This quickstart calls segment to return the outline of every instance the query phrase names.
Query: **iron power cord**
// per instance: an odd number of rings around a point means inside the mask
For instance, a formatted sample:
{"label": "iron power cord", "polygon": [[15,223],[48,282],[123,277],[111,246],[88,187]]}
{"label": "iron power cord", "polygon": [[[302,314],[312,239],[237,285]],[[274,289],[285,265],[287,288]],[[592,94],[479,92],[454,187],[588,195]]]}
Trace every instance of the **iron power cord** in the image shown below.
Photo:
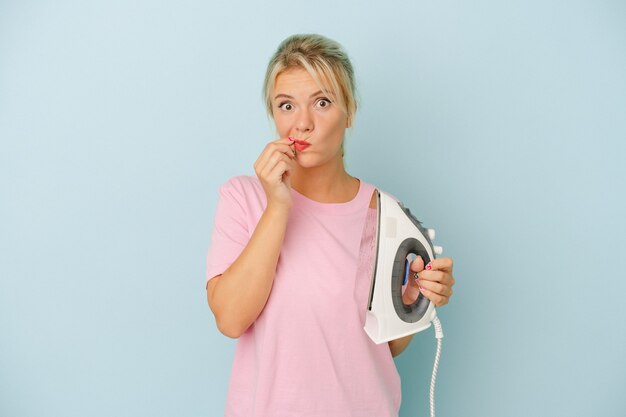
{"label": "iron power cord", "polygon": [[432,321],[435,331],[435,336],[437,340],[437,347],[431,380],[430,391],[430,417],[435,417],[435,386],[437,373],[441,352],[443,333],[441,323],[436,315],[435,315]]}

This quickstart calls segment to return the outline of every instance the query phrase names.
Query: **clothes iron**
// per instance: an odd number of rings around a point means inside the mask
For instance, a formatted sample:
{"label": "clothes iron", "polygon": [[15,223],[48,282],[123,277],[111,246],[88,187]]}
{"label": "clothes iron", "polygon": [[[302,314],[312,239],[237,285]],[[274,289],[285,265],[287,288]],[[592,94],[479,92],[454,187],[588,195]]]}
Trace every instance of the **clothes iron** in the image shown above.
{"label": "clothes iron", "polygon": [[367,217],[361,242],[360,263],[370,263],[371,285],[364,328],[369,337],[378,344],[413,334],[429,328],[436,315],[434,304],[421,294],[408,299],[404,293],[409,279],[416,279],[410,274],[409,263],[419,255],[423,258],[424,266],[442,252],[442,248],[432,244],[436,232],[432,229],[425,229],[422,225],[402,203],[386,193],[375,189],[370,206],[370,212]]}

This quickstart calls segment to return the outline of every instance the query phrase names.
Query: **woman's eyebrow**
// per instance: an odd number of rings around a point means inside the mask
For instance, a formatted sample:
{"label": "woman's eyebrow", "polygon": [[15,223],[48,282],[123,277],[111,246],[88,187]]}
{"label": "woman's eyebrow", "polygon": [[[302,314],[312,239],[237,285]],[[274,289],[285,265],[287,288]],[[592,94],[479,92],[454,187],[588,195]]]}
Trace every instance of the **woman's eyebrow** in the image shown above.
{"label": "woman's eyebrow", "polygon": [[[282,93],[275,96],[275,99],[281,98],[282,97],[290,99],[294,99],[295,98],[289,95],[285,94],[283,94]],[[323,91],[319,90],[318,91],[310,95],[310,97],[313,97],[323,93]]]}

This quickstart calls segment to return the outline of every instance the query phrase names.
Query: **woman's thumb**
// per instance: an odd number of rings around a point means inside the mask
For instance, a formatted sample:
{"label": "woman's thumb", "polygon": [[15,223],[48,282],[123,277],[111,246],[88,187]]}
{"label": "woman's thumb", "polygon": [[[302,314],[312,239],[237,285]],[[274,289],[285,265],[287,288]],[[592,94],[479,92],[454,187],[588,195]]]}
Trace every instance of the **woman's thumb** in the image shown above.
{"label": "woman's thumb", "polygon": [[412,262],[410,268],[412,271],[419,272],[423,270],[424,270],[424,261],[421,256],[418,255]]}

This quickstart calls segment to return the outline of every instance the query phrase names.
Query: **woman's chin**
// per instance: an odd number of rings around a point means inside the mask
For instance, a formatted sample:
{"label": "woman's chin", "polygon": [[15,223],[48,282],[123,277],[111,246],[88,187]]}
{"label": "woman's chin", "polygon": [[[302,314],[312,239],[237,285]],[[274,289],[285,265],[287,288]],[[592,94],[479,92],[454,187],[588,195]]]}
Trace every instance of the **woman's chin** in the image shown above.
{"label": "woman's chin", "polygon": [[[301,153],[296,155],[296,160],[299,166],[300,167],[305,169],[318,168],[324,166],[332,167],[336,164],[333,162],[333,158],[329,159],[325,159],[321,158],[319,154],[318,155],[314,154]],[[343,159],[340,156],[339,159]]]}
{"label": "woman's chin", "polygon": [[297,153],[296,156],[296,161],[300,167],[305,168],[309,168],[317,166],[319,162],[318,158],[314,157],[313,155],[309,155],[306,153]]}

